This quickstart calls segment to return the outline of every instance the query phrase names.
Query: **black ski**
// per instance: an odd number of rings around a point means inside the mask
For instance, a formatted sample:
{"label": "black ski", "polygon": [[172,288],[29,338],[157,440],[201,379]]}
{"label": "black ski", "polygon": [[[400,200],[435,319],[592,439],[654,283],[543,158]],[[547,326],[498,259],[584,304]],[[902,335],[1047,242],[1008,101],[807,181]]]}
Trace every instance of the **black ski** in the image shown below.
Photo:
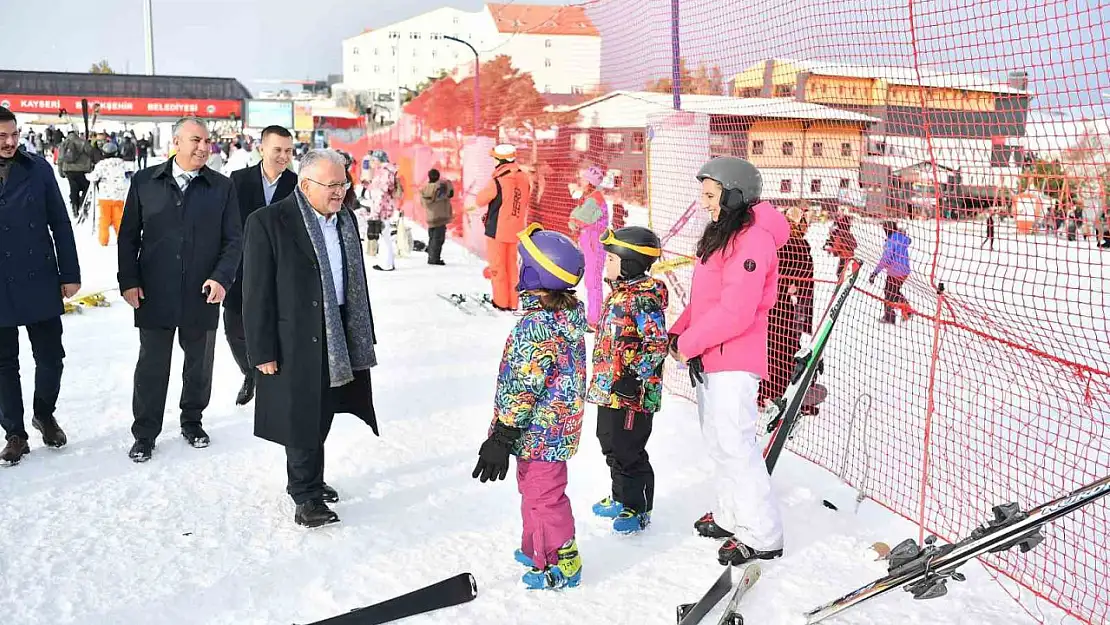
{"label": "black ski", "polygon": [[1027,512],[1022,512],[1016,503],[993,507],[994,519],[972,531],[971,535],[955,544],[936,546],[936,536],[930,536],[922,547],[910,538],[893,548],[888,556],[888,575],[826,604],[806,612],[807,624],[816,623],[868,600],[898,588],[904,588],[917,599],[929,599],[946,595],[946,580],[963,581],[964,577],[955,569],[975,558],[986,553],[1000,553],[1018,546],[1024,554],[1044,540],[1039,528],[1110,493],[1110,475]]}
{"label": "black ski", "polygon": [[806,403],[817,376],[823,371],[823,353],[846,300],[853,289],[862,266],[858,260],[852,259],[840,278],[832,299],[821,321],[810,345],[802,348],[795,357],[795,367],[788,387],[783,396],[774,402],[774,410],[768,425],[768,431],[771,435],[764,451],[764,457],[768,472],[773,472],[776,463],[800,418],[802,408]]}
{"label": "black ski", "polygon": [[373,605],[356,609],[344,614],[315,622],[309,625],[377,625],[469,602],[477,596],[477,588],[475,578],[469,573],[463,573],[437,583]]}
{"label": "black ski", "polygon": [[705,594],[695,604],[682,604],[677,607],[677,625],[693,625],[700,622],[728,593],[732,586],[732,573],[733,567],[728,566]]}

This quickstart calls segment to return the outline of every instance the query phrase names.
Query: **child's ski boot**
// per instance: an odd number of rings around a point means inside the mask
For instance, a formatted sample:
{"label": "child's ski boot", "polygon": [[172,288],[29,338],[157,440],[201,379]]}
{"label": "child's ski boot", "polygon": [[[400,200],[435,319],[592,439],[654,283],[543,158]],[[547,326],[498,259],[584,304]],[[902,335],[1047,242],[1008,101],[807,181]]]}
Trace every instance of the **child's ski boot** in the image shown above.
{"label": "child's ski boot", "polygon": [[764,551],[757,550],[746,545],[735,538],[729,538],[718,550],[718,562],[722,565],[738,566],[754,560],[771,560],[783,556],[783,549]]}
{"label": "child's ski boot", "polygon": [[610,518],[615,519],[620,515],[623,509],[623,505],[609,497],[605,498],[594,504],[592,510],[595,515],[604,518]]}
{"label": "child's ski boot", "polygon": [[716,539],[723,539],[733,537],[732,533],[716,524],[712,512],[708,512],[694,524],[695,529],[700,536]]}
{"label": "child's ski boot", "polygon": [[528,589],[558,589],[578,586],[581,579],[582,564],[575,540],[572,539],[558,549],[558,562],[554,565],[548,565],[545,570],[533,568],[522,577],[522,581]]}
{"label": "child's ski boot", "polygon": [[627,508],[622,510],[618,516],[613,522],[613,530],[618,533],[623,534],[630,534],[637,533],[645,529],[650,523],[651,512],[639,513],[632,509]]}
{"label": "child's ski boot", "polygon": [[522,565],[529,567],[533,567],[534,565],[532,558],[524,553],[523,549],[517,549],[514,553],[514,560]]}

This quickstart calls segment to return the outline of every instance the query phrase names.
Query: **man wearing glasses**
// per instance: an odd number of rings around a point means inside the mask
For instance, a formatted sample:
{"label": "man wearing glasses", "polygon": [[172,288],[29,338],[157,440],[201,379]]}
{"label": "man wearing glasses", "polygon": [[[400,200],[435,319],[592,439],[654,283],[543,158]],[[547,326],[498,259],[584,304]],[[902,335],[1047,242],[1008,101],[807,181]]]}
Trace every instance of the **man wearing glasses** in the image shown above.
{"label": "man wearing glasses", "polygon": [[118,280],[122,296],[135,310],[135,324],[139,329],[140,349],[134,377],[132,433],[135,439],[128,456],[137,463],[149,460],[162,427],[175,333],[184,355],[180,409],[180,432],[190,446],[201,449],[209,444],[209,436],[201,426],[202,414],[210,401],[215,338],[221,302],[235,279],[241,255],[242,223],[236,193],[230,180],[205,166],[211,151],[208,128],[198,118],[182,118],[173,127],[174,156],[163,164],[139,171],[132,178],[118,237]]}
{"label": "man wearing glasses", "polygon": [[255,405],[255,435],[286,447],[288,492],[296,505],[295,523],[316,528],[340,520],[327,504],[338,502],[340,494],[324,481],[324,446],[335,412],[353,413],[377,431],[369,369],[376,364],[374,327],[356,218],[344,201],[349,185],[343,155],[331,150],[312,150],[302,158],[296,190],[288,198],[257,210],[247,218],[243,262],[243,314],[249,364],[258,370]]}

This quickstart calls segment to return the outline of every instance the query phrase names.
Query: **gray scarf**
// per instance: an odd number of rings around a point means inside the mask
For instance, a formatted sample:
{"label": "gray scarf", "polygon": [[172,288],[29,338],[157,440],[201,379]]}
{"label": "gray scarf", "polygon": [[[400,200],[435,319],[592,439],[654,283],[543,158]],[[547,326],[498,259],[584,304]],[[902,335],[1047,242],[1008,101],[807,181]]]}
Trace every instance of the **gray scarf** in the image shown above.
{"label": "gray scarf", "polygon": [[317,257],[323,291],[324,312],[331,388],[342,386],[354,380],[353,372],[367,370],[377,364],[373,341],[373,333],[365,270],[357,226],[349,211],[343,210],[336,215],[345,261],[345,283],[346,323],[340,312],[322,228],[317,220],[315,212],[299,188],[295,192],[297,203]]}

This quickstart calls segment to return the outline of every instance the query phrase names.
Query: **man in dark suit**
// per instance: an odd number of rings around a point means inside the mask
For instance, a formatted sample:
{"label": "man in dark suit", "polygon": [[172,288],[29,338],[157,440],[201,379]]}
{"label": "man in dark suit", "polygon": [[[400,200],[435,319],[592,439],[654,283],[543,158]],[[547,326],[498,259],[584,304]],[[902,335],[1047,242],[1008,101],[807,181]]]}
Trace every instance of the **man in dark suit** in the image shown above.
{"label": "man in dark suit", "polygon": [[255,408],[255,435],[286,447],[288,492],[296,504],[295,523],[311,527],[337,522],[339,517],[326,505],[338,501],[340,495],[324,482],[324,445],[336,411],[357,415],[377,432],[369,369],[376,364],[373,323],[357,221],[351,209],[343,204],[349,184],[341,154],[330,150],[312,150],[302,159],[297,188],[291,197],[255,211],[247,220],[244,252],[243,307],[249,363],[259,370]]}
{"label": "man in dark suit", "polygon": [[[243,225],[251,213],[259,208],[284,199],[292,193],[297,183],[297,175],[287,169],[293,155],[293,137],[285,127],[274,125],[263,129],[261,143],[263,160],[257,165],[233,172],[230,177],[236,189]],[[223,319],[226,338],[234,358],[245,378],[236,398],[236,405],[244,405],[250,402],[255,392],[255,381],[254,370],[248,363],[242,313],[242,263],[239,264],[236,281],[228,291],[225,299]]]}
{"label": "man in dark suit", "polygon": [[137,463],[149,460],[163,421],[175,332],[184,352],[183,383],[180,405],[181,434],[193,448],[208,446],[210,438],[201,426],[202,414],[210,399],[215,336],[219,318],[219,306],[234,280],[241,255],[242,223],[235,189],[230,180],[205,166],[210,153],[209,131],[202,120],[184,117],[173,126],[173,143],[177,153],[171,160],[136,173],[132,178],[118,237],[119,287],[124,298],[135,310],[135,324],[140,333],[140,350],[135,372],[132,405],[134,420],[132,431],[135,441],[128,455]]}
{"label": "man in dark suit", "polygon": [[80,272],[72,228],[53,170],[43,158],[19,150],[19,134],[15,116],[8,108],[0,107],[0,421],[6,441],[0,455],[0,465],[16,465],[30,450],[24,417],[24,407],[19,367],[19,326],[25,326],[36,363],[32,425],[41,432],[44,445],[61,448],[68,440],[54,417],[63,367],[62,329],[63,299],[74,296],[80,288]]}

